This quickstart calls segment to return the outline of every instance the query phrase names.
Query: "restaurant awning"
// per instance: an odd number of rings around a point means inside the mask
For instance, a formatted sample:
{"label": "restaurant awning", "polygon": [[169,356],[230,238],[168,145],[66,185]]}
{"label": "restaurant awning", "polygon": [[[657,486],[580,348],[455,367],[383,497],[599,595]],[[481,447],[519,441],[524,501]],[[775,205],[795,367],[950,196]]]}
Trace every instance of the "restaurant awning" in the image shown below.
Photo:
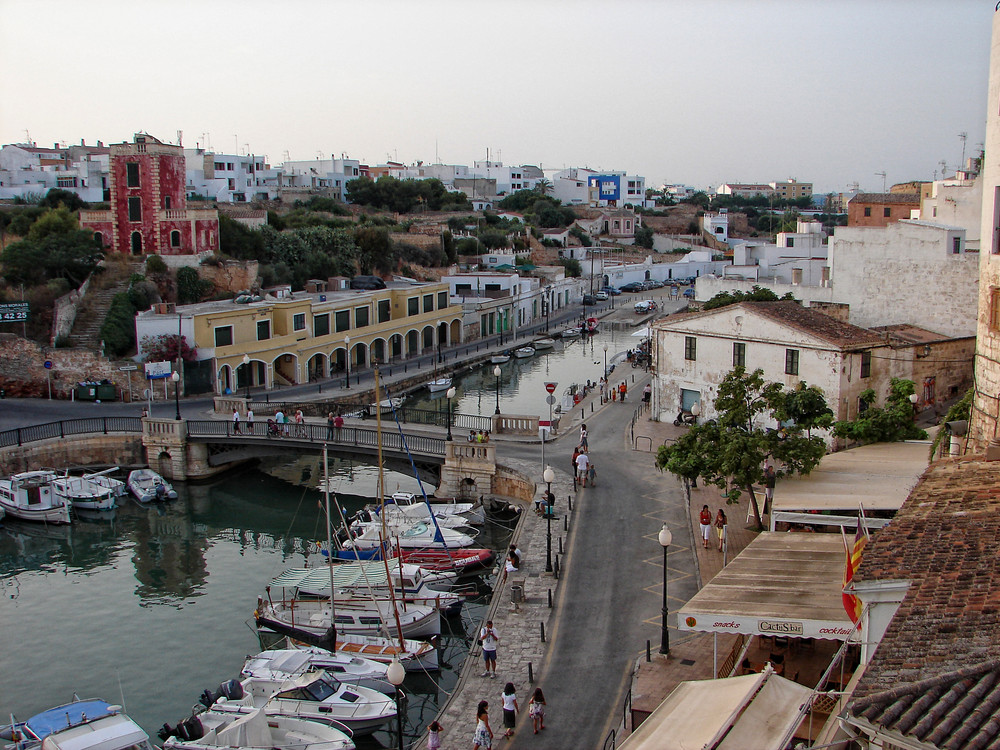
{"label": "restaurant awning", "polygon": [[842,599],[843,579],[846,558],[843,539],[839,534],[792,532],[763,532],[678,611],[677,630],[723,633],[847,640],[854,632],[854,627],[844,608]]}
{"label": "restaurant awning", "polygon": [[689,750],[693,748],[719,750],[782,750],[784,742],[801,719],[799,709],[813,693],[810,689],[775,674],[768,668],[764,673],[713,680],[682,682],[618,748],[622,750]]}

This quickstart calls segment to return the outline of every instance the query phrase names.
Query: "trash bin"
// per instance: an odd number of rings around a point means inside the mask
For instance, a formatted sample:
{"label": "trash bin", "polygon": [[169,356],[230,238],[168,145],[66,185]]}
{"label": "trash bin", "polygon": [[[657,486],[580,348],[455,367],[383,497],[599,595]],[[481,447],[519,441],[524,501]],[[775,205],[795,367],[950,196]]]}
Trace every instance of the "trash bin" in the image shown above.
{"label": "trash bin", "polygon": [[101,384],[95,387],[97,393],[96,398],[101,401],[117,401],[118,397],[117,389],[114,384]]}
{"label": "trash bin", "polygon": [[515,604],[523,603],[525,601],[524,586],[520,584],[512,584],[510,590],[511,602]]}
{"label": "trash bin", "polygon": [[95,401],[97,398],[97,386],[93,384],[84,385],[83,383],[74,388],[74,398],[78,401]]}

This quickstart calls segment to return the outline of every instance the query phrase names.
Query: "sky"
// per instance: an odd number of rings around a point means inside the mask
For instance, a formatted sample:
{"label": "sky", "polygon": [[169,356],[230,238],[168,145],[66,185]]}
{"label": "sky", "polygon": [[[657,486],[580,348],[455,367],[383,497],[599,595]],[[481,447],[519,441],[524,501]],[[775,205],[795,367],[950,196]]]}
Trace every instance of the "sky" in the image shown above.
{"label": "sky", "polygon": [[768,182],[790,178],[813,183],[815,192],[880,191],[885,184],[939,177],[942,160],[950,174],[965,153],[978,154],[984,139],[993,0],[361,0],[0,0],[0,144],[24,142],[27,134],[39,145],[126,141],[139,130],[169,142],[212,147],[216,152],[265,154],[270,164],[343,155],[372,165],[387,161],[465,164],[490,156],[507,164],[621,170],[646,177],[648,187],[677,182],[703,188],[726,182]]}

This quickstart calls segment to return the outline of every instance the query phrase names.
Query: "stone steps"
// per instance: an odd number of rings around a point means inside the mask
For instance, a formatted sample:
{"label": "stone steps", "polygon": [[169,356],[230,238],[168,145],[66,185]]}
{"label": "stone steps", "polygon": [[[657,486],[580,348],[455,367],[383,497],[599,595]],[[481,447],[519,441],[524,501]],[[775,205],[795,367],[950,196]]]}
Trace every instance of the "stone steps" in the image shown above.
{"label": "stone steps", "polygon": [[69,337],[70,345],[75,348],[85,348],[97,351],[101,349],[100,329],[103,324],[106,314],[115,295],[128,289],[129,279],[132,273],[141,271],[141,264],[133,264],[128,269],[128,273],[124,279],[106,288],[95,290],[91,287],[84,299]]}

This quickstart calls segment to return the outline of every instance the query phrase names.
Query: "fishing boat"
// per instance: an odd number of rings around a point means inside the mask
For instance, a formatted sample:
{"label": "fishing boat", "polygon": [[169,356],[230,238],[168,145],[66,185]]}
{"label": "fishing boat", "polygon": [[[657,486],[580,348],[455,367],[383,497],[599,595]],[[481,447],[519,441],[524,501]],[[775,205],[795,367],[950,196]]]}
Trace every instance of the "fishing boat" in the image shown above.
{"label": "fishing boat", "polygon": [[222,714],[252,714],[263,708],[269,721],[279,717],[297,718],[326,723],[334,722],[344,725],[356,736],[372,733],[396,716],[395,701],[378,691],[352,684],[343,684],[327,672],[313,671],[300,675],[275,679],[246,677],[241,680],[229,680],[222,684],[217,692],[206,690],[198,700],[212,711]]}
{"label": "fishing boat", "polygon": [[153,501],[172,500],[177,498],[177,492],[161,476],[150,468],[134,470],[129,474],[127,482],[129,491],[135,496],[140,503],[147,503]]}
{"label": "fishing boat", "polygon": [[84,474],[83,477],[96,483],[97,484],[110,490],[115,497],[121,497],[127,494],[127,487],[126,482],[108,475],[118,470],[117,466],[98,472]]}
{"label": "fishing boat", "polygon": [[302,648],[290,648],[266,650],[247,658],[241,672],[241,676],[274,679],[283,679],[321,670],[333,675],[340,683],[357,684],[387,694],[394,694],[395,688],[387,680],[388,665],[352,653],[331,651],[317,646],[306,646]]}
{"label": "fishing boat", "polygon": [[370,659],[388,664],[395,660],[399,660],[407,671],[435,671],[440,668],[437,648],[431,642],[419,640],[345,634],[338,636],[334,644],[335,650],[339,652],[358,653]]}
{"label": "fishing boat", "polygon": [[537,350],[547,350],[555,348],[555,339],[548,337],[544,337],[533,342],[533,347]]}
{"label": "fishing boat", "polygon": [[451,377],[440,377],[430,381],[426,384],[429,391],[433,393],[438,392],[445,391],[451,387],[453,382]]}
{"label": "fishing boat", "polygon": [[[472,574],[493,564],[495,556],[491,549],[470,547],[459,549],[406,549],[398,550],[398,555],[403,562],[415,564],[427,571],[454,572],[459,576]],[[362,550],[352,549],[334,551],[334,558],[344,560],[366,560],[381,559],[379,548]]]}
{"label": "fishing boat", "polygon": [[53,493],[76,510],[110,510],[116,508],[116,497],[111,489],[87,477],[65,476],[57,476],[50,481]]}
{"label": "fishing boat", "polygon": [[201,712],[181,722],[175,728],[165,724],[159,733],[164,750],[210,750],[238,748],[242,750],[352,750],[356,747],[351,736],[340,728],[327,721],[322,722],[274,713],[269,710],[257,709],[244,714],[214,710]]}
{"label": "fishing boat", "polygon": [[24,722],[7,726],[0,730],[0,737],[14,742],[11,746],[22,749],[37,748],[44,750],[154,750],[147,734],[130,718],[121,711],[121,707],[98,699],[75,700],[75,701],[43,711]]}
{"label": "fishing boat", "polygon": [[578,327],[571,327],[564,330],[560,334],[562,338],[570,338],[580,336],[582,332],[582,328]]}
{"label": "fishing boat", "polygon": [[[389,526],[388,532],[395,543],[401,548],[421,548],[453,549],[472,546],[474,540],[471,535],[452,529],[436,527],[433,523],[421,522],[409,522],[404,526]],[[343,540],[343,547],[360,549],[377,548],[381,545],[383,537],[383,522],[356,522],[351,526],[349,536]]]}
{"label": "fishing boat", "polygon": [[517,358],[529,358],[535,354],[535,349],[530,346],[527,346],[518,348],[514,351],[514,356]]}
{"label": "fishing boat", "polygon": [[511,356],[508,352],[496,353],[498,354],[491,355],[490,359],[490,363],[495,364],[504,364],[510,361]]}
{"label": "fishing boat", "polygon": [[0,480],[0,507],[12,518],[54,524],[71,524],[71,507],[69,503],[57,497],[51,486],[51,481],[57,477],[56,473],[50,470],[42,470],[16,474],[7,479]]}

